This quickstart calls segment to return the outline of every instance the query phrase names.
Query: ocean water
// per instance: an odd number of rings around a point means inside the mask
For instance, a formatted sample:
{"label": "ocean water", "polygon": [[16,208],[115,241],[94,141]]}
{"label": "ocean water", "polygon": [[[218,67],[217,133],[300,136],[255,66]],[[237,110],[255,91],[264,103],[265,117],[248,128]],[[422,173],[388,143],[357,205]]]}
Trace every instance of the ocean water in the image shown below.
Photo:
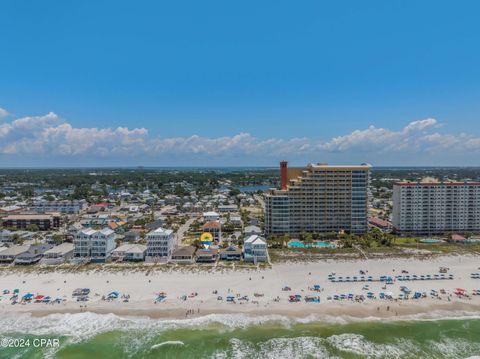
{"label": "ocean water", "polygon": [[472,313],[436,313],[433,317],[415,316],[392,320],[376,319],[355,319],[347,317],[317,317],[313,315],[303,319],[295,319],[279,316],[213,315],[186,320],[154,319],[139,317],[120,317],[112,314],[104,315],[89,313],[74,314],[56,314],[41,318],[32,317],[28,315],[8,315],[0,317],[0,338],[30,340],[30,344],[35,339],[59,339],[60,345],[55,348],[36,348],[32,346],[20,348],[0,348],[0,358],[103,358],[255,358],[471,358],[480,357],[480,317]]}

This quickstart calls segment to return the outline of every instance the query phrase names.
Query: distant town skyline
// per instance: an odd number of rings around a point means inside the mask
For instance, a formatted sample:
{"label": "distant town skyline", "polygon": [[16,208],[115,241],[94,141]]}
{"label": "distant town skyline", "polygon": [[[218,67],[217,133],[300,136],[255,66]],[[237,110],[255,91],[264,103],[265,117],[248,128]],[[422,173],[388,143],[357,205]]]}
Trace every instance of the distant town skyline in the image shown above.
{"label": "distant town skyline", "polygon": [[107,1],[70,4],[50,0],[42,2],[9,2],[2,5],[0,87],[0,167],[177,166],[276,166],[281,159],[288,159],[294,166],[319,161],[340,164],[368,162],[375,166],[480,166],[480,67],[480,51],[475,45],[480,29],[477,19],[480,3],[467,0],[459,4],[441,1],[344,1],[337,3],[310,1],[295,4],[278,1],[227,3],[221,1],[176,3]]}

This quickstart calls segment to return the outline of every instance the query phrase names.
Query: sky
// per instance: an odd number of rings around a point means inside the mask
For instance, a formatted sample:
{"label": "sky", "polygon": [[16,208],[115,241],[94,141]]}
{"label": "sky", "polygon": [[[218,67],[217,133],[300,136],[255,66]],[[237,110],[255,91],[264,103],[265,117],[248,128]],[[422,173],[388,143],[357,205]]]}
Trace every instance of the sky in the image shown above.
{"label": "sky", "polygon": [[478,1],[406,0],[352,1],[207,1],[25,1],[5,0],[0,3],[0,167],[61,166],[275,166],[282,158],[297,166],[312,162],[326,162],[342,164],[368,162],[375,166],[407,166],[480,165],[480,29]]}

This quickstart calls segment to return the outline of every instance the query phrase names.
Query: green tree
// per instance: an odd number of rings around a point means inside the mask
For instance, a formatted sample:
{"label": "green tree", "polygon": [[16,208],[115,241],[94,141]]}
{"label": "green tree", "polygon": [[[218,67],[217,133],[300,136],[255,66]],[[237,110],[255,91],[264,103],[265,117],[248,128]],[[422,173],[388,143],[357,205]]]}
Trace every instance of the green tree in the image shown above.
{"label": "green tree", "polygon": [[39,227],[35,224],[31,224],[27,226],[26,229],[26,230],[31,232],[35,232],[39,231]]}

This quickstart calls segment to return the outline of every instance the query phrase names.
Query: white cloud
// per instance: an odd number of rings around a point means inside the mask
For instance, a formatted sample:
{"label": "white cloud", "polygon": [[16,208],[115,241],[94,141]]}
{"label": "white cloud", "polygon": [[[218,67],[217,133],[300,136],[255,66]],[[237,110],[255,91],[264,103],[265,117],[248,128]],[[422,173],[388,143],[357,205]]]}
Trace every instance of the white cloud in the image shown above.
{"label": "white cloud", "polygon": [[146,128],[76,128],[55,113],[51,112],[43,116],[32,116],[20,118],[0,124],[0,154],[7,156],[20,156],[72,157],[79,156],[95,158],[153,158],[177,156],[184,158],[203,158],[208,160],[218,158],[268,158],[275,159],[296,157],[308,160],[323,159],[340,154],[349,158],[356,158],[361,155],[363,159],[373,162],[382,155],[389,154],[393,157],[402,154],[442,155],[456,153],[460,155],[466,152],[480,153],[480,137],[467,134],[456,135],[436,132],[440,125],[436,119],[430,118],[411,122],[399,130],[371,126],[323,141],[309,138],[269,138],[263,139],[244,132],[229,136],[211,138],[194,135],[187,137],[151,137]]}
{"label": "white cloud", "polygon": [[8,116],[9,112],[8,114],[8,111],[0,107],[0,118]]}
{"label": "white cloud", "polygon": [[319,148],[332,152],[358,151],[369,152],[383,152],[381,153],[402,151],[411,152],[416,152],[425,150],[425,146],[430,142],[426,139],[433,134],[428,131],[439,126],[437,120],[432,118],[411,122],[399,131],[395,131],[383,128],[379,128],[372,126],[364,130],[357,130],[347,135],[339,136],[319,145]]}

